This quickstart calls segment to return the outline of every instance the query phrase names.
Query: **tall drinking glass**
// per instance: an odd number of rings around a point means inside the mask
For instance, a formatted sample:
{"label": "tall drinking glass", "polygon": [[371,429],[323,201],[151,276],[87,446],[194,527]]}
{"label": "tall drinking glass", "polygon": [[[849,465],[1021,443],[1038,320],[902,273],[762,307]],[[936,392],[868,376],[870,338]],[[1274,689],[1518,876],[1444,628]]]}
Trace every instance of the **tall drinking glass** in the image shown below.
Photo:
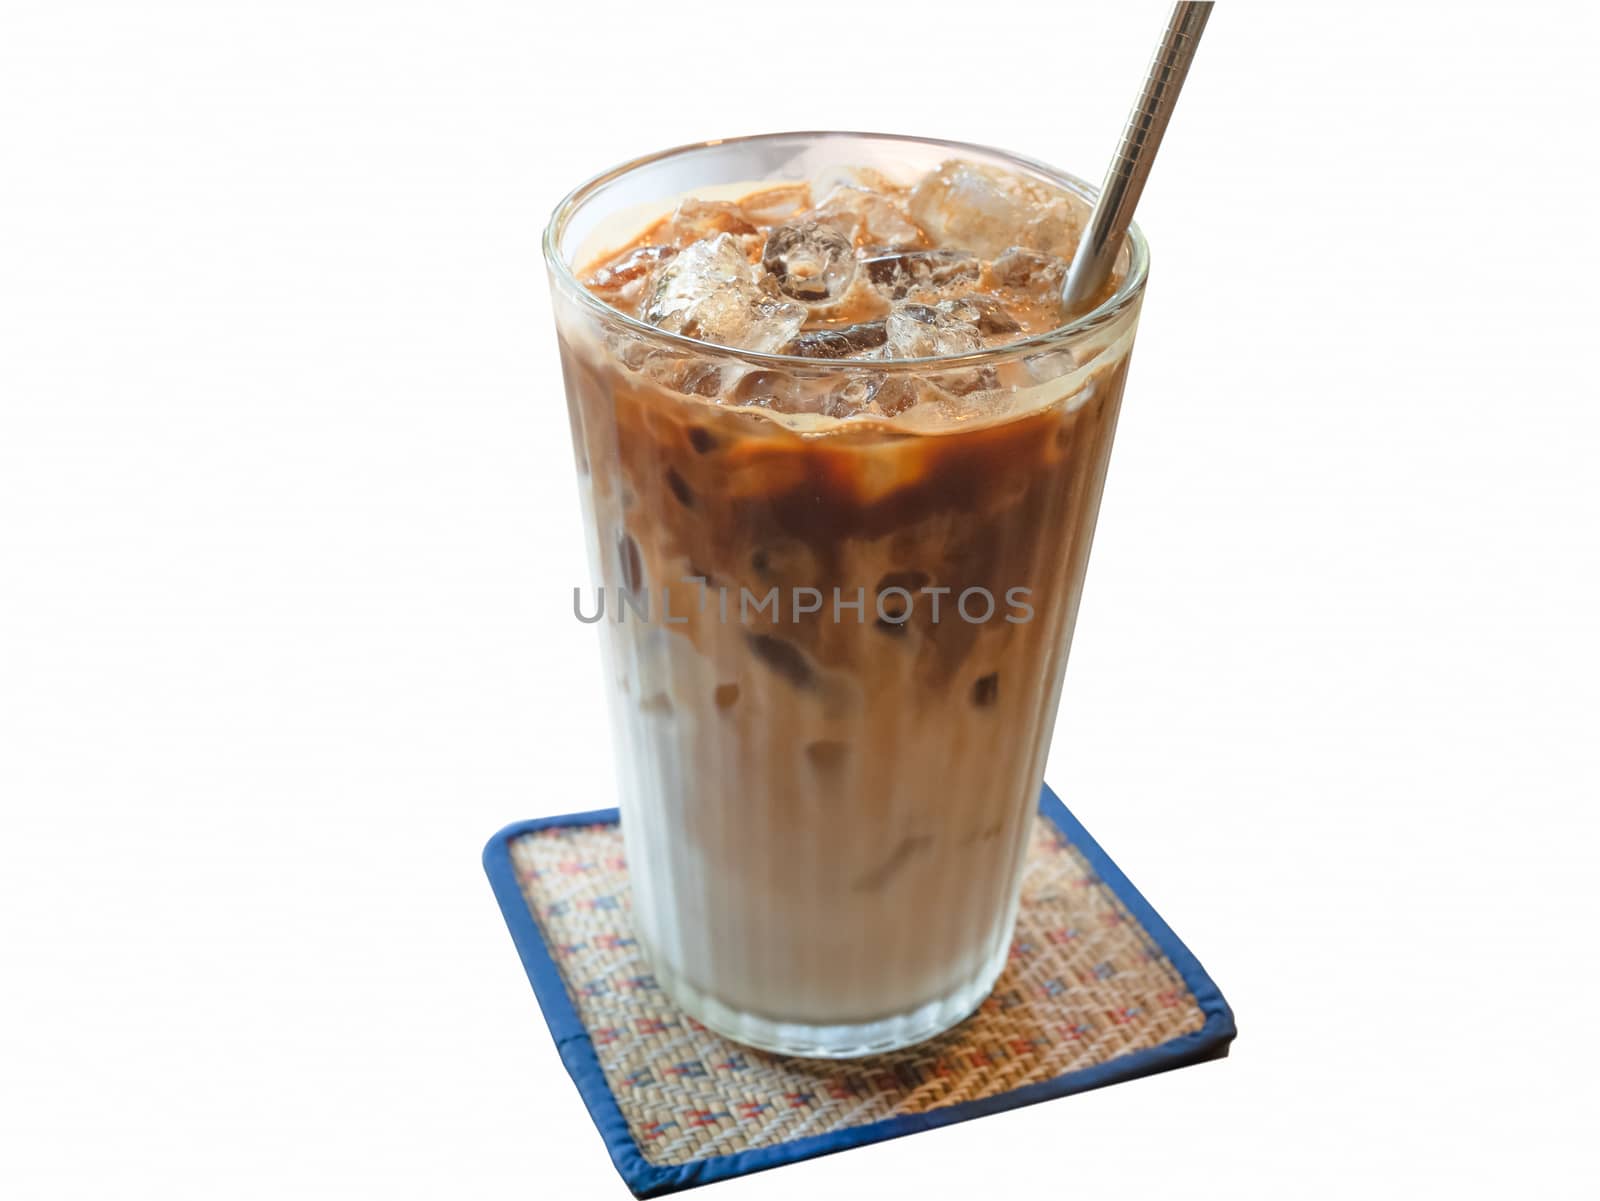
{"label": "tall drinking glass", "polygon": [[[687,1013],[739,1042],[786,1053],[843,1058],[912,1044],[957,1023],[984,999],[1005,963],[1017,909],[1022,860],[1039,792],[1146,275],[1147,249],[1137,229],[1126,242],[1114,295],[1067,327],[996,349],[941,359],[827,361],[712,347],[623,316],[583,288],[576,274],[598,254],[622,245],[683,195],[713,196],[865,166],[906,183],[951,157],[1002,168],[1064,190],[1087,212],[1094,189],[1040,164],[980,147],[875,134],[778,134],[681,148],[626,164],[576,189],[556,210],[545,239],[595,589],[576,608],[601,629],[635,929],[660,983]],[[863,397],[877,397],[872,416],[835,416]]]}

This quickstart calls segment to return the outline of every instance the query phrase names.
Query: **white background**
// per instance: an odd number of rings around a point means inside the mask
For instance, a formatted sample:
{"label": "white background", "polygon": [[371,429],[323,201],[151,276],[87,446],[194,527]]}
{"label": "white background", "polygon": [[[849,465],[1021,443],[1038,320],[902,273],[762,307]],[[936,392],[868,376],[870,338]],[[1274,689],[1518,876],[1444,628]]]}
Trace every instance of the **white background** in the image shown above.
{"label": "white background", "polygon": [[[625,1197],[547,1034],[477,861],[483,840],[508,820],[612,803],[595,634],[569,615],[586,563],[537,234],[567,187],[622,158],[688,140],[785,128],[877,128],[989,142],[1100,176],[1165,13],[1159,4],[739,4],[319,3],[0,6],[0,1100],[0,1190],[16,1197]],[[722,1198],[1561,1196],[1579,1191],[1593,1106],[1592,940],[1596,717],[1594,288],[1593,17],[1577,9],[1226,4],[1215,15],[1141,213],[1155,264],[1048,777],[1207,965],[1235,1007],[1242,1032],[1232,1059],[717,1186]]]}

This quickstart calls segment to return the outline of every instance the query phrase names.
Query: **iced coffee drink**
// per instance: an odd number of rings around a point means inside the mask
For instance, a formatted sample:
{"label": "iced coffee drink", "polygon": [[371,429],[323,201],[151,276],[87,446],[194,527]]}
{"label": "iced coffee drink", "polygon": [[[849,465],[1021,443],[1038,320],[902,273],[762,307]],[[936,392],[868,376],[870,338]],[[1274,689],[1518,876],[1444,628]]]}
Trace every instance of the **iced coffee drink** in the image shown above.
{"label": "iced coffee drink", "polygon": [[660,983],[688,1013],[737,1041],[793,1054],[845,1056],[908,1045],[960,1021],[986,996],[1008,955],[1025,844],[1035,809],[1135,326],[1146,257],[1136,232],[1095,311],[1064,327],[1056,297],[1089,206],[1086,186],[1037,165],[974,147],[857,135],[779,135],[673,151],[596,179],[561,205],[546,240],[595,584],[575,594],[576,615],[602,631],[635,927]]}

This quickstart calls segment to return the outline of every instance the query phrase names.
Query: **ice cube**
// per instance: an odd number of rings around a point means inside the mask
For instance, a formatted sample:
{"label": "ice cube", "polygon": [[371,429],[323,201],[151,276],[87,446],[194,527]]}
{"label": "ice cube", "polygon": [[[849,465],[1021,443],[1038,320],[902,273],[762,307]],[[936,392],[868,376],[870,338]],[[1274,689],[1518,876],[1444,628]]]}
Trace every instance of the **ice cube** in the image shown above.
{"label": "ice cube", "polygon": [[630,370],[649,372],[653,361],[665,353],[658,340],[620,328],[614,329],[606,328],[602,335],[603,342],[609,354],[618,362]]}
{"label": "ice cube", "polygon": [[763,189],[745,197],[738,202],[738,209],[745,218],[759,226],[776,225],[810,208],[811,204],[811,192],[807,183],[778,184]]}
{"label": "ice cube", "polygon": [[912,249],[926,244],[926,236],[895,202],[885,195],[860,187],[841,185],[829,192],[810,217],[838,229],[859,245],[895,249]]}
{"label": "ice cube", "polygon": [[885,344],[887,337],[884,321],[877,321],[805,330],[801,331],[785,349],[785,353],[815,358],[834,359],[858,357]]}
{"label": "ice cube", "polygon": [[672,390],[709,399],[719,395],[723,383],[722,370],[717,364],[667,351],[659,351],[646,361],[640,369],[650,378]]}
{"label": "ice cube", "polygon": [[1029,356],[1023,360],[1023,369],[1035,383],[1047,383],[1068,375],[1079,368],[1079,364],[1071,351],[1063,348],[1058,348]]}
{"label": "ice cube", "polygon": [[632,309],[644,291],[653,270],[662,262],[676,254],[674,246],[648,245],[633,248],[613,258],[591,273],[583,282],[589,290],[615,307]]}
{"label": "ice cube", "polygon": [[1004,251],[990,264],[989,275],[995,284],[1017,291],[1038,302],[1046,302],[1060,295],[1069,264],[1061,257],[1012,245]]}
{"label": "ice cube", "polygon": [[664,233],[668,241],[681,249],[695,242],[711,238],[720,233],[735,234],[752,234],[757,232],[756,227],[746,218],[737,205],[719,201],[705,201],[687,197],[679,204],[666,225]]}
{"label": "ice cube", "polygon": [[779,226],[768,234],[762,263],[784,294],[814,304],[825,304],[840,297],[849,286],[856,269],[853,247],[849,239],[832,227],[813,221],[804,221]]}
{"label": "ice cube", "polygon": [[907,377],[860,373],[832,380],[818,379],[807,386],[790,377],[775,378],[774,373],[758,372],[746,376],[734,396],[734,403],[794,414],[818,414],[837,419],[846,419],[860,415],[893,417],[915,404],[920,397],[917,381]]}
{"label": "ice cube", "polygon": [[801,390],[798,382],[793,376],[783,372],[763,370],[756,370],[745,373],[734,386],[731,397],[734,404],[787,411],[793,411],[800,404]]}
{"label": "ice cube", "polygon": [[989,336],[1002,336],[1019,332],[1022,326],[996,299],[978,293],[938,303],[936,307],[942,312],[947,312],[975,326],[981,334]]}
{"label": "ice cube", "polygon": [[703,297],[720,288],[729,287],[753,287],[754,283],[750,265],[731,237],[724,235],[693,244],[659,269],[655,274],[643,316],[647,322],[668,329],[680,329],[683,322],[677,318]]}
{"label": "ice cube", "polygon": [[711,239],[694,243],[657,269],[641,318],[650,324],[706,342],[734,348],[773,352],[790,341],[808,317],[805,307],[764,290],[757,281],[756,272],[730,234],[720,234]]}
{"label": "ice cube", "polygon": [[874,398],[877,409],[885,415],[891,417],[897,416],[918,403],[920,399],[920,387],[916,380],[904,375],[885,376],[879,383]]}
{"label": "ice cube", "polygon": [[950,160],[925,177],[911,191],[907,210],[938,245],[966,249],[988,259],[1015,245],[1068,257],[1077,227],[1075,215],[1064,193],[1031,179],[996,168]]}
{"label": "ice cube", "polygon": [[879,288],[894,299],[903,299],[914,289],[935,290],[976,281],[981,273],[981,263],[974,255],[959,250],[938,249],[898,252],[870,256],[862,261],[870,279]]}
{"label": "ice cube", "polygon": [[906,301],[894,304],[886,320],[888,353],[895,358],[917,358],[965,354],[982,348],[983,340],[977,325],[944,308]]}
{"label": "ice cube", "polygon": [[866,410],[872,403],[879,389],[880,381],[864,375],[847,377],[832,387],[825,396],[821,410],[825,415],[839,419],[851,417]]}

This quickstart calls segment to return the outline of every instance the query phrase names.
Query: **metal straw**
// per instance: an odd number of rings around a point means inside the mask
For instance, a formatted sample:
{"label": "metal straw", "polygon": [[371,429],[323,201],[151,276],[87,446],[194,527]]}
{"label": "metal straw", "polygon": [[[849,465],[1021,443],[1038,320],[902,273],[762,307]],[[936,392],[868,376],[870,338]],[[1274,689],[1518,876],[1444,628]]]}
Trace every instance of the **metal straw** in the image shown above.
{"label": "metal straw", "polygon": [[1180,2],[1175,5],[1162,39],[1153,58],[1145,84],[1127,124],[1084,235],[1080,241],[1062,290],[1063,317],[1070,318],[1090,308],[1108,279],[1167,126],[1213,4],[1209,2]]}

